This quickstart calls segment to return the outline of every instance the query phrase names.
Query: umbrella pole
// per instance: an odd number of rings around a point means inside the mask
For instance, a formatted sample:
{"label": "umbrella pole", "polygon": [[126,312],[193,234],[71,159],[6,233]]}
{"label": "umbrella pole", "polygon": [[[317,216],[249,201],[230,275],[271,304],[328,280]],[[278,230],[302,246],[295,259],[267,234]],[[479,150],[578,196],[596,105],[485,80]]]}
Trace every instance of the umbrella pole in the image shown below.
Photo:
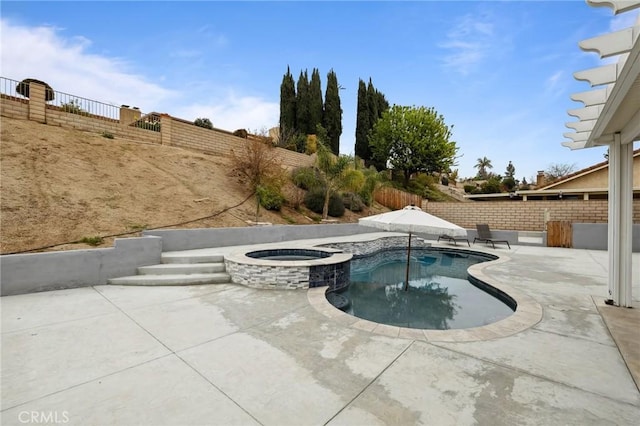
{"label": "umbrella pole", "polygon": [[408,292],[409,282],[409,274],[410,264],[411,244],[411,231],[409,234],[409,238],[407,254],[407,260],[405,281],[405,285],[404,290]]}

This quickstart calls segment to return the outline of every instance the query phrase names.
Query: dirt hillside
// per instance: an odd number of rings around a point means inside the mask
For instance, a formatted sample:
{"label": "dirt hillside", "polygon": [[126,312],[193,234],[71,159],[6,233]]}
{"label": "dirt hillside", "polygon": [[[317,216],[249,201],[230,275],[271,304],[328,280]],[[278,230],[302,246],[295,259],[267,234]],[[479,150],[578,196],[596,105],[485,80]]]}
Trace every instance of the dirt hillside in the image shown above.
{"label": "dirt hillside", "polygon": [[[255,203],[249,192],[231,172],[230,159],[177,148],[142,143],[117,138],[109,139],[97,134],[2,117],[0,121],[0,253],[16,252],[56,245],[48,250],[87,248],[87,244],[62,244],[96,236],[106,236],[130,232],[133,237],[136,231],[164,227],[212,215],[216,217],[175,226],[181,228],[223,227],[246,226],[248,221],[255,220]],[[285,208],[278,214],[261,209],[259,221],[277,224],[310,224],[312,214]],[[340,222],[355,222],[359,216],[349,212]],[[111,246],[113,238],[105,238],[102,247]],[[363,214],[370,214],[381,211],[379,207]]]}

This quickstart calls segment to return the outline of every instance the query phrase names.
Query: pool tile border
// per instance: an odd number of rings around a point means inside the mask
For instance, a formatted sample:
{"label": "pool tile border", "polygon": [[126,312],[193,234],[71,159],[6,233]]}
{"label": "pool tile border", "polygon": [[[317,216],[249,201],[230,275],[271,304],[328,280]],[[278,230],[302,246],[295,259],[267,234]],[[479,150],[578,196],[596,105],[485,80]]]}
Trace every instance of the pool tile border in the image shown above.
{"label": "pool tile border", "polygon": [[472,265],[468,270],[470,275],[506,293],[517,303],[516,311],[508,317],[494,323],[484,326],[466,329],[444,330],[425,330],[386,325],[358,318],[341,311],[329,303],[325,296],[327,287],[320,287],[310,288],[307,292],[307,297],[310,304],[314,309],[328,318],[344,326],[383,336],[430,342],[470,342],[496,339],[510,336],[528,329],[541,321],[543,312],[541,305],[530,296],[510,286],[497,282],[483,272],[487,268],[502,263],[512,261],[508,256],[501,255],[498,259]]}

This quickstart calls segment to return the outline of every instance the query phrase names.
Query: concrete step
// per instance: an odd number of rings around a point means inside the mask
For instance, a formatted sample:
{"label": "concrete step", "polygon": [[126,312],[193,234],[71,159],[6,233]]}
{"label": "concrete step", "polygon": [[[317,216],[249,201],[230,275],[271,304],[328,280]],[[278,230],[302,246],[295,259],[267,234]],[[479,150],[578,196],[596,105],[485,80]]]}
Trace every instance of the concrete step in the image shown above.
{"label": "concrete step", "polygon": [[184,264],[207,263],[215,263],[224,262],[224,255],[219,254],[199,255],[190,255],[182,253],[162,253],[161,258],[161,262],[164,264]]}
{"label": "concrete step", "polygon": [[162,264],[139,267],[138,272],[139,275],[164,275],[187,274],[208,274],[212,273],[225,272],[225,264],[221,262],[219,263],[199,263],[195,264],[177,263]]}
{"label": "concrete step", "polygon": [[223,284],[231,282],[230,275],[226,273],[209,273],[205,274],[181,274],[159,275],[140,275],[115,278],[108,280],[108,284],[115,285],[155,286],[169,286],[184,285],[207,284]]}

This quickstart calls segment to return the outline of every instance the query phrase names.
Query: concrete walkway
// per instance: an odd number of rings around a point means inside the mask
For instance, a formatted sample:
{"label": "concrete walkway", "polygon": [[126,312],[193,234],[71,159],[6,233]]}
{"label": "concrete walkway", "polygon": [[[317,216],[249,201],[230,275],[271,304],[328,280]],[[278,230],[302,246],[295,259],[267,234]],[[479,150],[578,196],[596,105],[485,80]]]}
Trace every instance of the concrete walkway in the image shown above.
{"label": "concrete walkway", "polygon": [[[393,337],[366,331],[324,314],[309,302],[308,291],[257,290],[229,284],[176,287],[102,286],[2,297],[2,425],[57,423],[77,425],[324,425],[432,425],[601,424],[636,425],[640,416],[640,394],[627,365],[638,365],[638,318],[625,315],[636,310],[614,309],[615,321],[600,315],[607,288],[607,252],[516,246],[484,250],[509,258],[483,268],[484,276],[525,293],[542,306],[542,319],[531,327],[510,336],[463,342]],[[634,254],[634,298],[638,301],[640,287],[640,255]],[[626,363],[606,324],[612,325],[630,350],[625,349]]]}

